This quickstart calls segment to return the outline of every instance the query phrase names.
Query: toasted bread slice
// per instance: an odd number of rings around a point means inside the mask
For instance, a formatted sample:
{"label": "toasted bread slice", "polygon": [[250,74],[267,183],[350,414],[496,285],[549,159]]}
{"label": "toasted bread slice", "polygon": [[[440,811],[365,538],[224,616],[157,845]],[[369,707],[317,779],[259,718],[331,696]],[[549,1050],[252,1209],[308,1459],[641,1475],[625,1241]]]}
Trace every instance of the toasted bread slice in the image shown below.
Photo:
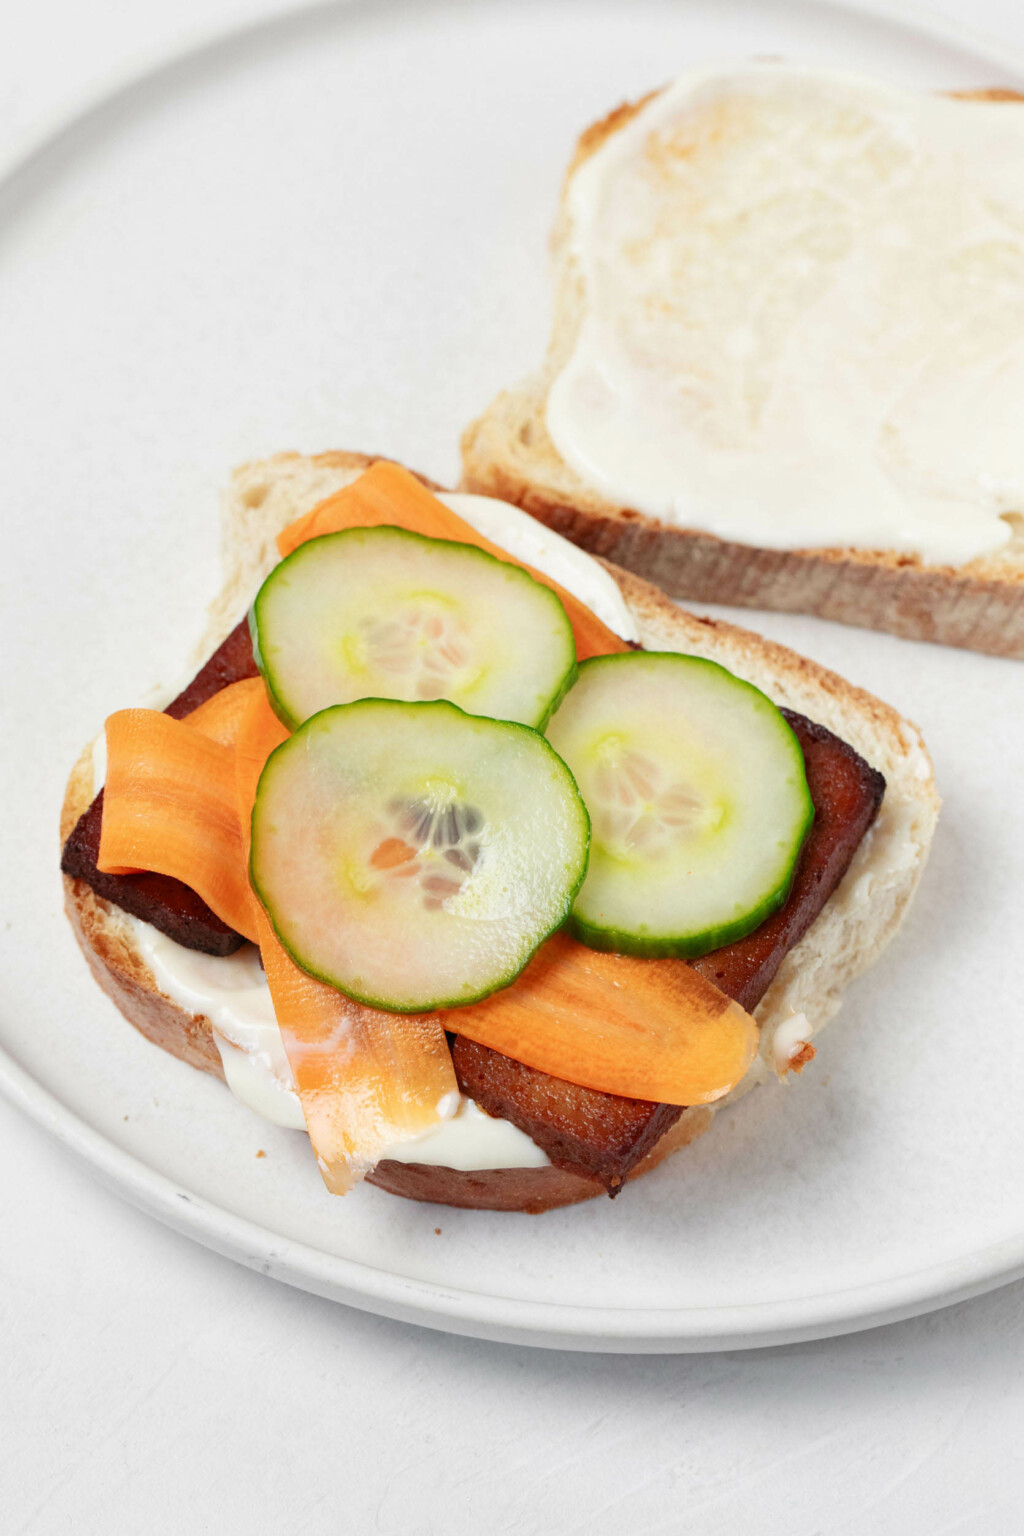
{"label": "toasted bread slice", "polygon": [[[632,575],[609,566],[624,595],[647,647],[683,651],[717,660],[760,687],[779,703],[814,718],[844,739],[882,772],[888,782],[879,817],[856,853],[848,873],[802,940],[790,951],[755,1013],[762,1027],[762,1055],[734,1096],[770,1076],[775,1030],[798,1013],[806,1017],[805,1039],[821,1028],[839,1006],[845,987],[874,959],[896,931],[921,875],[939,810],[930,761],[917,729],[875,698],[794,653],[743,630],[681,612],[656,589]],[[275,537],[281,528],[358,475],[373,460],[362,455],[338,453],[309,458],[288,453],[238,470],[224,503],[224,559],[228,577],[197,658],[205,660],[230,631],[277,557]],[[65,877],[66,908],[96,979],[130,1021],[152,1041],[198,1069],[224,1076],[209,1019],[187,1013],[160,991],[133,938],[133,927],[117,907],[97,896],[83,881]],[[445,1204],[533,1212],[576,1202],[604,1192],[600,1181],[557,1167],[494,1170],[476,1173],[390,1161],[378,1165],[370,1180],[395,1193]],[[646,1172],[711,1126],[715,1110],[705,1106],[687,1109],[630,1176]],[[70,775],[61,820],[62,842],[93,799],[94,781],[91,748],[85,750]]]}
{"label": "toasted bread slice", "polygon": [[[463,435],[463,489],[510,500],[584,548],[648,579],[676,598],[812,614],[913,639],[938,642],[1004,657],[1024,659],[1024,514],[1007,517],[1013,533],[1004,549],[958,566],[930,564],[916,554],[857,548],[762,548],[665,522],[603,497],[564,461],[548,433],[546,414],[549,389],[572,355],[582,322],[585,301],[581,276],[572,249],[572,228],[565,194],[576,170],[650,101],[657,92],[620,107],[582,133],[569,168],[554,234],[555,326],[543,370],[517,387],[501,393]],[[968,99],[1021,104],[1024,98],[1011,90],[957,93]]]}

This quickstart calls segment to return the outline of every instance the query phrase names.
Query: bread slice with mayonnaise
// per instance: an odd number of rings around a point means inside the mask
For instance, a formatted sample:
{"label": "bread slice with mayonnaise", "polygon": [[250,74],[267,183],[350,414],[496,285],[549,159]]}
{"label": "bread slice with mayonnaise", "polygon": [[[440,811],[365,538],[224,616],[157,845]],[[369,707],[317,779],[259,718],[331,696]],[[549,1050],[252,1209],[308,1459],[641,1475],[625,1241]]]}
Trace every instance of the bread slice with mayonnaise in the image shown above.
{"label": "bread slice with mayonnaise", "polygon": [[954,98],[899,91],[835,73],[764,63],[699,71],[598,121],[581,135],[569,169],[553,238],[555,321],[547,359],[540,373],[500,395],[463,435],[464,487],[513,501],[577,543],[686,599],[795,611],[1007,657],[1024,658],[1024,214],[1024,111],[1017,93],[997,89]]}
{"label": "bread slice with mayonnaise", "polygon": [[[885,776],[886,786],[881,808],[841,882],[802,939],[789,952],[755,1012],[761,1034],[760,1055],[727,1103],[759,1083],[786,1072],[802,1048],[838,1010],[846,988],[872,962],[897,931],[923,870],[939,809],[929,756],[917,729],[885,704],[797,654],[732,625],[688,615],[639,578],[603,563],[593,567],[604,583],[611,577],[639,640],[646,648],[686,652],[718,661],[768,694],[777,703],[807,716],[839,736]],[[285,454],[239,469],[225,497],[223,555],[227,578],[196,660],[204,662],[234,627],[278,557],[275,536],[287,525],[357,477],[374,460],[355,453],[330,453],[314,457]],[[225,1077],[225,1058],[216,1041],[213,1019],[162,990],[141,925],[78,879],[64,875],[66,910],[95,978],[130,1022],[149,1039],[194,1068]],[[535,1212],[584,1200],[604,1191],[605,1185],[539,1155],[523,1166],[467,1167],[416,1160],[412,1146],[404,1156],[380,1161],[369,1180],[396,1194],[444,1204]],[[628,1174],[635,1178],[708,1129],[719,1105],[688,1108]],[[524,528],[534,541],[527,553],[514,524],[523,515],[510,508],[508,547],[536,563],[542,554],[565,583],[568,565],[589,560],[542,529]],[[85,748],[69,779],[61,820],[62,844],[90,805],[99,781],[92,746]],[[489,512],[499,522],[503,511],[497,503]]]}

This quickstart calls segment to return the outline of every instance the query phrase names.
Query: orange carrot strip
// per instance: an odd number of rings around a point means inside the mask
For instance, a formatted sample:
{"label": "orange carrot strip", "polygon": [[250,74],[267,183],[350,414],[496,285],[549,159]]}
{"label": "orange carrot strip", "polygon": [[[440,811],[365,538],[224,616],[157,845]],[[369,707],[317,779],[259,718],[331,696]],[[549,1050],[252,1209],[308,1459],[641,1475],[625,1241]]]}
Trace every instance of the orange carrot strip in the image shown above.
{"label": "orange carrot strip", "polygon": [[757,1025],[740,1007],[682,961],[641,959],[592,951],[562,932],[546,942],[511,988],[446,1014],[447,1028],[553,1076],[607,1092],[664,1103],[691,1105],[719,1098],[743,1076],[757,1054]]}
{"label": "orange carrot strip", "polygon": [[431,537],[451,540],[476,546],[507,563],[519,565],[537,580],[556,592],[566,609],[575,635],[578,659],[624,651],[630,647],[574,596],[542,572],[517,559],[487,539],[430,493],[412,474],[400,466],[381,459],[357,479],[284,529],[276,541],[283,557],[311,538],[356,527],[397,526]]}
{"label": "orange carrot strip", "polygon": [[238,681],[221,689],[184,717],[189,726],[225,746],[234,747],[237,741],[241,723],[255,695],[264,693],[264,684],[259,676]]}
{"label": "orange carrot strip", "polygon": [[[239,725],[254,691],[263,691],[262,679],[257,677],[240,681],[223,688],[183,718],[192,728],[200,731],[203,735],[228,747],[234,747],[237,736]],[[120,874],[140,872],[133,867],[124,866],[115,871]]]}
{"label": "orange carrot strip", "polygon": [[238,821],[234,751],[184,723],[154,710],[133,709],[116,712],[106,721],[107,767],[98,867],[103,873],[121,873],[144,869],[181,879],[199,894],[222,921],[251,939],[255,933]]}
{"label": "orange carrot strip", "polygon": [[240,818],[243,855],[247,869],[251,836],[251,814],[260,775],[271,752],[289,738],[290,733],[276,715],[270,705],[262,679],[254,679],[258,686],[249,696],[241,716],[235,746],[235,787],[237,812]]}
{"label": "orange carrot strip", "polygon": [[[257,898],[251,895],[253,915],[274,1009],[324,1183],[332,1193],[342,1194],[375,1165],[386,1148],[437,1125],[443,1100],[459,1092],[445,1035],[438,1016],[393,1015],[364,1007],[302,972],[285,952]],[[239,730],[236,765],[239,816],[247,858],[253,803],[260,773],[269,753],[289,734],[274,714],[262,689],[250,699]]]}
{"label": "orange carrot strip", "polygon": [[364,1007],[302,972],[281,947],[261,907],[256,916],[261,950],[275,1011],[322,1177],[330,1192],[341,1194],[373,1168],[386,1149],[437,1124],[445,1100],[458,1093],[450,1052],[438,1015],[392,1015]]}

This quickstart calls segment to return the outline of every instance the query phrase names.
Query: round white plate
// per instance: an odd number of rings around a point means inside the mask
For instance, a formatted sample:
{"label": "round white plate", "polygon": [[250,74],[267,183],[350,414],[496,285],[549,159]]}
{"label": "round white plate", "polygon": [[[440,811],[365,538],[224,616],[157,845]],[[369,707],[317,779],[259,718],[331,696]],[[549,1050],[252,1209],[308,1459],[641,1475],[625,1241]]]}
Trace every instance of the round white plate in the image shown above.
{"label": "round white plate", "polygon": [[382,449],[448,482],[456,477],[458,431],[496,392],[540,359],[549,316],[544,246],[563,168],[579,127],[682,66],[716,56],[772,53],[849,67],[925,87],[1024,83],[1002,60],[865,12],[758,0],[439,2],[323,8],[240,34],[145,77],[66,126],[0,184],[0,356],[4,372],[3,803],[7,829],[0,934],[0,1087],[130,1200],[194,1238],[290,1283],[389,1315],[489,1338],[600,1350],[699,1350],[814,1337],[908,1315],[990,1287],[1024,1272],[1024,1077],[1014,948],[1024,887],[1024,835],[1019,818],[1024,672],[1019,666],[779,615],[752,620],[888,698],[924,726],[947,803],[931,866],[903,936],[849,998],[812,1068],[794,1088],[763,1090],[723,1117],[711,1136],[609,1205],[602,1201],[535,1219],[416,1206],[364,1187],[342,1201],[325,1195],[303,1137],[260,1124],[220,1086],[152,1048],[124,1022],[91,981],[62,915],[55,828],[66,771],[106,713],[182,670],[218,583],[216,493],[236,461],[286,448]]}

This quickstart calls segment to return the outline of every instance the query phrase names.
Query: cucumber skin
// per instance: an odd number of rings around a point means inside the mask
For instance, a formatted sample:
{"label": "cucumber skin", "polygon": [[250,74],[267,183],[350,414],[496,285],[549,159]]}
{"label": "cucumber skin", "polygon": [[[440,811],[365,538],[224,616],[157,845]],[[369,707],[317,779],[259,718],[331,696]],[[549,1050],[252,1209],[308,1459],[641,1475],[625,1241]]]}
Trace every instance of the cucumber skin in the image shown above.
{"label": "cucumber skin", "polygon": [[[334,539],[352,534],[376,532],[380,528],[403,535],[422,544],[440,546],[453,545],[458,548],[467,549],[496,564],[507,564],[538,586],[545,587],[514,561],[502,561],[475,545],[421,535],[398,525],[379,525],[368,529],[353,528],[307,540],[274,566],[262,583],[249,609],[247,618],[255,664],[263,681],[273,711],[282,724],[293,733],[304,723],[290,713],[274,689],[270,669],[265,663],[259,643],[258,608],[265,589],[270,582],[288,562],[322,540]],[[553,715],[577,680],[579,666],[571,622],[557,593],[547,587],[561,611],[569,637],[571,661],[559,687],[549,704],[545,713],[532,728],[541,733],[545,731]],[[443,700],[427,702],[452,702]]]}
{"label": "cucumber skin", "polygon": [[645,936],[595,924],[572,912],[567,926],[572,935],[587,947],[599,951],[652,959],[665,958],[694,959],[747,937],[786,903],[795,877],[797,865],[815,818],[815,808],[807,783],[803,755],[798,739],[778,707],[756,686],[741,679],[717,662],[683,653],[633,651],[589,658],[579,665],[579,674],[594,666],[628,664],[633,657],[651,658],[664,655],[681,658],[726,673],[732,682],[758,696],[778,715],[778,722],[786,736],[790,738],[803,781],[805,814],[790,866],[779,886],[754,909],[737,920],[693,933],[671,936]]}
{"label": "cucumber skin", "polygon": [[268,700],[275,715],[288,730],[294,733],[297,724],[282,705],[274,690],[260,650],[258,625],[256,613],[256,605],[260,594],[258,593],[251,606],[247,616],[254,661],[265,688]]}
{"label": "cucumber skin", "polygon": [[756,909],[741,919],[690,935],[646,939],[641,936],[593,925],[580,918],[575,912],[569,917],[568,930],[585,946],[595,950],[652,959],[665,958],[694,959],[746,937],[758,928],[785,904],[791,890],[799,857],[814,817],[812,813],[784,883]]}
{"label": "cucumber skin", "polygon": [[[574,641],[572,662],[557,693],[553,698],[545,714],[535,726],[525,726],[526,729],[532,729],[543,736],[554,714],[578,679],[579,664],[576,655]],[[566,769],[576,784],[575,778],[565,764]],[[589,826],[589,811],[587,813]],[[515,724],[520,722],[506,722]]]}
{"label": "cucumber skin", "polygon": [[[539,729],[516,722],[496,721],[491,717],[470,716],[458,706],[446,700],[425,701],[413,704],[387,699],[369,698],[326,708],[306,720],[288,741],[281,744],[268,756],[258,782],[251,816],[248,872],[251,889],[260,903],[281,946],[300,970],[357,1003],[382,1012],[406,1015],[447,1012],[482,1001],[514,984],[546,941],[567,924],[575,900],[586,876],[589,860],[591,833],[590,816],[572,772],[547,741]],[[561,765],[575,793],[583,817],[585,841],[581,871],[576,882],[566,895],[563,911],[528,953],[523,962],[513,973],[472,996],[397,1007],[384,1000],[340,986],[337,981],[306,964],[282,935],[272,909],[265,900],[254,869],[257,841],[257,811],[264,779],[275,758],[290,747],[306,728],[326,715],[369,705],[393,706],[404,709],[448,709],[468,718],[528,733],[539,738],[547,752]]]}

